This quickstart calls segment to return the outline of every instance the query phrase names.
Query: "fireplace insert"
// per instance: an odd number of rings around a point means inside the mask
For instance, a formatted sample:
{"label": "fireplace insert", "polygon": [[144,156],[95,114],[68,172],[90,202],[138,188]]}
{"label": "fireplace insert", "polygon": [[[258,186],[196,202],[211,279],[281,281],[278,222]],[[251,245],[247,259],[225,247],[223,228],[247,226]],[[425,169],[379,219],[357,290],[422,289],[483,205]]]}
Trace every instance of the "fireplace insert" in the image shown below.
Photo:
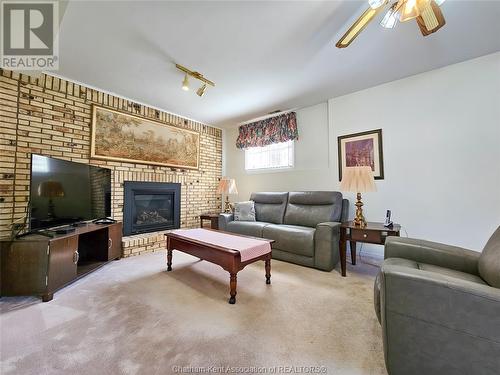
{"label": "fireplace insert", "polygon": [[181,184],[177,183],[139,182],[126,181],[124,184],[124,224],[123,229],[124,235],[130,235],[172,229],[176,229],[180,227],[180,204]]}

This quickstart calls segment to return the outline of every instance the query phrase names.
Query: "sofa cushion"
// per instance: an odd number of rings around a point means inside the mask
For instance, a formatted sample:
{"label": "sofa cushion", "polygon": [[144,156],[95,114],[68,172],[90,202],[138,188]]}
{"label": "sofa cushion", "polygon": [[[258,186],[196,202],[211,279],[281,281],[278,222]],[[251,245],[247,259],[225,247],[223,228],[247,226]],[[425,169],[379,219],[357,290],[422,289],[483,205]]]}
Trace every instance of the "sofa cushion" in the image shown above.
{"label": "sofa cushion", "polygon": [[338,222],[341,220],[342,206],[342,195],[340,192],[328,191],[316,191],[312,192],[290,192],[284,220],[284,224],[313,227],[322,222]]}
{"label": "sofa cushion", "polygon": [[254,202],[252,201],[248,201],[244,202],[238,202],[234,203],[234,220],[237,221],[256,221],[255,215],[255,211]]}
{"label": "sofa cushion", "polygon": [[497,288],[500,288],[500,225],[490,238],[483,250],[480,256],[478,266],[479,274],[488,284]]}
{"label": "sofa cushion", "polygon": [[263,232],[262,231],[264,227],[270,224],[266,222],[248,221],[232,221],[226,224],[226,229],[227,231],[240,234],[257,237],[263,237]]}
{"label": "sofa cushion", "polygon": [[288,252],[296,254],[310,257],[314,256],[314,239],[315,229],[309,227],[290,225],[281,225],[269,224],[263,228],[262,236],[263,238],[275,240],[272,247]]}
{"label": "sofa cushion", "polygon": [[282,224],[288,198],[288,192],[260,192],[258,193],[252,193],[250,200],[254,201],[255,203],[256,220],[259,221],[278,224]]}

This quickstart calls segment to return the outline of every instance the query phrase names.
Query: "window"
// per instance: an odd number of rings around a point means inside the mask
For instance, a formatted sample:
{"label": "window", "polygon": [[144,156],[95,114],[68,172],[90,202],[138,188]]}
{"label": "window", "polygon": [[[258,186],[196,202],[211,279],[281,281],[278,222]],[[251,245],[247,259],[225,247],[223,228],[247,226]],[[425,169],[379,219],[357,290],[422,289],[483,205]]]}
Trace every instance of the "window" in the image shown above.
{"label": "window", "polygon": [[245,169],[248,170],[277,169],[282,168],[291,168],[294,164],[294,141],[288,141],[288,142],[272,144],[267,146],[249,148],[245,149]]}

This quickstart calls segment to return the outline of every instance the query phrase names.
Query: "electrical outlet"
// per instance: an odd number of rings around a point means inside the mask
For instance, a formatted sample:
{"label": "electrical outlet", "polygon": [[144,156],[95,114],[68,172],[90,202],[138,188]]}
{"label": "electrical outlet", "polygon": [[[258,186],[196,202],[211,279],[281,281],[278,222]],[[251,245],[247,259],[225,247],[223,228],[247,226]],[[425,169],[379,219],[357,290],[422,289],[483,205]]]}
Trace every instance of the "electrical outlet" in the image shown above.
{"label": "electrical outlet", "polygon": [[14,178],[14,174],[10,174],[4,173],[3,176],[4,179],[12,179]]}

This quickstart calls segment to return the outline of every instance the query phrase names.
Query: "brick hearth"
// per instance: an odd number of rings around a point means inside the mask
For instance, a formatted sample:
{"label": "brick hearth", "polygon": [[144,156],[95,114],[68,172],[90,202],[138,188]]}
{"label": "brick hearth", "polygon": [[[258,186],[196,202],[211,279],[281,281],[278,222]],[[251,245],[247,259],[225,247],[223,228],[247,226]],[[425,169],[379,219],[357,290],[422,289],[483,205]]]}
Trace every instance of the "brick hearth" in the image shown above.
{"label": "brick hearth", "polygon": [[123,237],[122,243],[123,251],[123,256],[127,257],[135,255],[139,255],[146,252],[153,252],[157,250],[162,250],[166,249],[166,240],[164,234],[170,231],[162,231],[158,232],[155,232],[135,235]]}

